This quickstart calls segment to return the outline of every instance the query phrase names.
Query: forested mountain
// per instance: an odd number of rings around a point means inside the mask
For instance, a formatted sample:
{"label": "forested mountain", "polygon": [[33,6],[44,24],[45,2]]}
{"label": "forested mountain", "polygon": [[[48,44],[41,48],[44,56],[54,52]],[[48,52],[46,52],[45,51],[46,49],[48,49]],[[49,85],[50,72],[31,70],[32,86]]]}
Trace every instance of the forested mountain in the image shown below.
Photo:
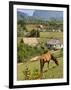
{"label": "forested mountain", "polygon": [[35,10],[34,14],[33,15],[34,17],[38,17],[44,19],[45,20],[49,20],[55,18],[53,19],[62,20],[63,18],[63,12],[61,11],[52,11],[48,10],[50,11],[42,10]]}
{"label": "forested mountain", "polygon": [[19,11],[17,11],[17,20],[23,20],[28,23],[31,22],[29,23],[39,22],[37,21],[42,22],[46,22],[53,19],[59,20],[63,20],[63,12],[61,11],[49,11],[39,10],[35,10],[32,16],[30,16],[26,13]]}

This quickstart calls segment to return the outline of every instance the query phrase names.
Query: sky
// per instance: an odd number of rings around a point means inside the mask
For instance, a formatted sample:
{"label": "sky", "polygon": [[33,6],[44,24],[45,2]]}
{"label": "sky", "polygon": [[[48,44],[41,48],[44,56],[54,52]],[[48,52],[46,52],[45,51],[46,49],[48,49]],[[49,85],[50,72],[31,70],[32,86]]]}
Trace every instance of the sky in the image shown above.
{"label": "sky", "polygon": [[30,16],[32,16],[35,10],[31,9],[18,9],[18,11],[23,12],[29,15]]}

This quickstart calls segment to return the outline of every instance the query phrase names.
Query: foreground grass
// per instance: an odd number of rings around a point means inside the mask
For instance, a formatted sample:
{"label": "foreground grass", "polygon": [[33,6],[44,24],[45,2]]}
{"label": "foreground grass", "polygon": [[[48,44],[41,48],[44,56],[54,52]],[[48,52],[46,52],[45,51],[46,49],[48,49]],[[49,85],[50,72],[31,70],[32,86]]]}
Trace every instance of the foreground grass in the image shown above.
{"label": "foreground grass", "polygon": [[[40,76],[40,62],[38,61],[30,62],[29,60],[28,62],[24,62],[24,63],[17,64],[17,79],[20,80],[25,80],[25,77],[24,72],[26,65],[29,69],[30,73],[30,80],[35,79],[35,73],[34,75],[36,69],[37,71],[37,76],[38,78],[36,79],[40,79],[39,74]],[[52,61],[50,62],[49,69],[47,67],[47,62],[44,66],[43,75],[43,79],[51,79],[62,78],[63,76],[63,59],[61,56],[59,59],[58,57],[59,62],[59,66],[55,66],[57,65]]]}
{"label": "foreground grass", "polygon": [[44,73],[44,74],[43,78],[46,79],[50,79],[63,78],[63,62],[62,58],[59,58],[59,66],[55,66],[57,65],[53,64],[53,62],[50,63],[50,66],[48,71]]}

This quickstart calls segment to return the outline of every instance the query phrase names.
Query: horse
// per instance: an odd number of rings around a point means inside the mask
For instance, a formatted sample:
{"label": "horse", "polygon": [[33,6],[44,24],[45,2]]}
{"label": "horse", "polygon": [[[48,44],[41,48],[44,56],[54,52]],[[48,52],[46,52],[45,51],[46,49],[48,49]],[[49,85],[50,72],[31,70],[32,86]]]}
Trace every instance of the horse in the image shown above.
{"label": "horse", "polygon": [[45,63],[48,63],[48,70],[49,68],[49,63],[51,60],[54,61],[57,66],[59,65],[59,63],[57,59],[56,60],[56,56],[55,58],[54,56],[51,52],[47,51],[49,52],[44,52],[44,53],[38,56],[37,56],[30,60],[32,63],[32,61],[36,61],[39,60],[40,62],[40,73],[39,78],[43,79],[42,78],[43,74],[43,70]]}
{"label": "horse", "polygon": [[57,59],[51,54],[53,53],[48,52],[43,54],[39,57],[40,63],[40,73],[44,72],[43,71],[43,68],[45,63],[48,63],[48,67],[49,69],[49,64],[50,60],[53,60],[58,67],[59,63]]}

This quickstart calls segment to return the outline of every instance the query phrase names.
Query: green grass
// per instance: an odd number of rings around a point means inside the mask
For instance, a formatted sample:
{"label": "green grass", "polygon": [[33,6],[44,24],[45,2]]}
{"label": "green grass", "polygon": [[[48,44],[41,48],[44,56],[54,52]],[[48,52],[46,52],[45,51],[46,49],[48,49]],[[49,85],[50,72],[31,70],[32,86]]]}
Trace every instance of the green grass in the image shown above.
{"label": "green grass", "polygon": [[17,76],[18,74],[17,79],[19,80],[23,80],[25,76],[24,75],[23,71],[24,71],[26,66],[28,66],[28,67],[30,71],[32,77],[33,72],[35,68],[37,69],[41,68],[39,66],[39,61],[31,62],[27,61],[29,62],[26,62],[22,64],[18,64],[17,67],[17,72],[18,70]]}
{"label": "green grass", "polygon": [[40,32],[40,37],[43,38],[49,38],[47,39],[57,38],[61,40],[63,40],[63,32]]}
{"label": "green grass", "polygon": [[[59,58],[59,66],[57,66],[52,62],[51,61],[50,66],[47,72],[44,72],[43,77],[45,79],[50,79],[63,78],[63,62],[62,58]],[[45,65],[45,67],[44,70],[46,67]]]}
{"label": "green grass", "polygon": [[[32,80],[33,79],[35,79],[35,77],[39,77],[39,78],[36,78],[39,79],[41,78],[38,76],[40,76],[40,62],[38,61],[34,61],[32,62],[28,61],[26,62],[17,64],[17,79],[20,80],[25,80],[25,76],[23,72],[25,71],[26,66],[27,66],[30,72],[30,76],[28,77]],[[45,63],[43,71],[43,79],[50,79],[63,78],[63,59],[64,58],[60,57],[58,58],[57,58],[59,62],[59,66],[55,66],[57,65],[52,61],[50,61],[49,68],[48,70],[47,66],[47,63]],[[57,53],[59,54],[59,52],[56,52],[55,54],[57,55]],[[35,76],[35,71],[37,74]],[[37,72],[36,71],[37,69]]]}

